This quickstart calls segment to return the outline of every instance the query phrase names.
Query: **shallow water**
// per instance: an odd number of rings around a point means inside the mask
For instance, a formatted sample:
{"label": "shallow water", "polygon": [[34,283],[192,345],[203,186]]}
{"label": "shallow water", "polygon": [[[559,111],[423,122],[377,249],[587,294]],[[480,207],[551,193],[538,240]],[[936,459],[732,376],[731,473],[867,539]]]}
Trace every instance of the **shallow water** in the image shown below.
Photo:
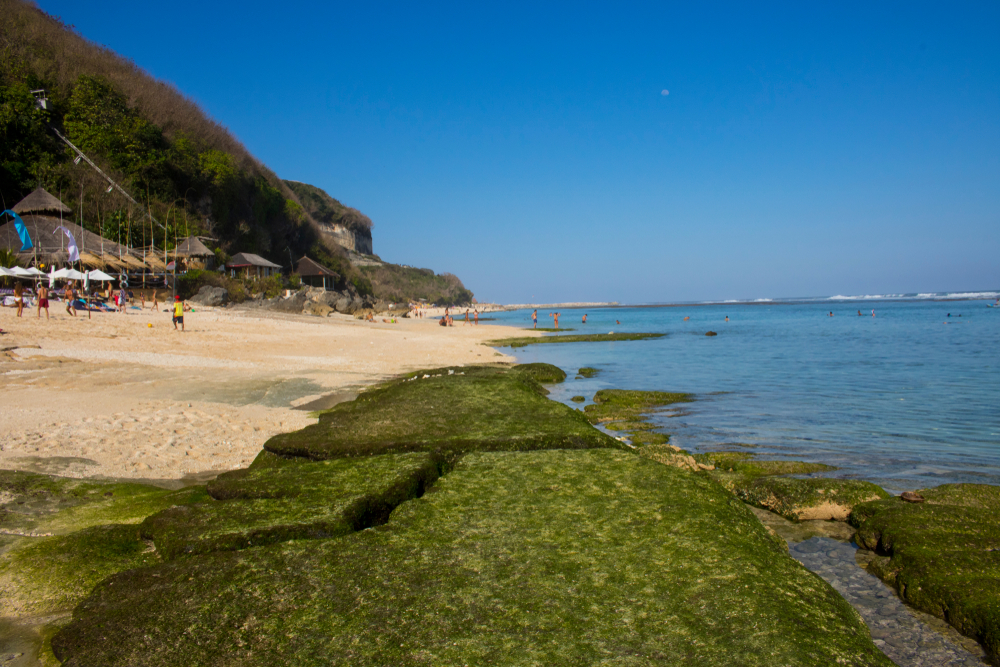
{"label": "shallow water", "polygon": [[[576,394],[590,398],[596,390],[609,387],[696,392],[698,400],[675,416],[660,418],[673,443],[691,451],[705,451],[743,442],[763,454],[827,463],[840,467],[832,476],[864,478],[896,491],[955,482],[1000,483],[1000,308],[986,308],[987,301],[910,299],[901,301],[852,301],[842,300],[563,310],[560,324],[582,333],[650,331],[668,333],[666,338],[651,341],[530,346],[513,350],[520,361],[549,361],[571,373],[566,383],[552,387],[552,398],[565,401]],[[530,310],[496,314],[498,323],[530,327]],[[573,370],[583,366],[597,367],[602,372],[593,379],[573,379]],[[552,320],[540,312],[539,326],[551,326]],[[580,322],[583,312],[589,313],[587,325]]]}

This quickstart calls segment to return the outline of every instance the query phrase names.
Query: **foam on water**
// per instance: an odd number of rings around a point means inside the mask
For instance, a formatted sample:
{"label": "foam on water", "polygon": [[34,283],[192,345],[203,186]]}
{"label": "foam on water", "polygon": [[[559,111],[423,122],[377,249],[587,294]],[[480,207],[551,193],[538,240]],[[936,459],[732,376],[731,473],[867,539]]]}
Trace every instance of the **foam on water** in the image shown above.
{"label": "foam on water", "polygon": [[[531,346],[514,351],[520,360],[553,362],[571,373],[566,383],[553,387],[552,398],[567,401],[573,395],[592,396],[597,389],[609,387],[696,392],[698,400],[676,416],[659,420],[675,444],[695,452],[745,443],[761,454],[828,463],[840,467],[835,476],[870,479],[896,491],[955,482],[1000,483],[1000,309],[986,308],[986,301],[955,301],[955,292],[926,298],[840,302],[828,300],[676,306],[668,308],[563,309],[561,322],[579,332],[668,332],[668,337],[652,341]],[[530,327],[530,310],[498,315],[499,321]],[[572,379],[572,370],[585,366],[597,367],[602,372],[592,379]],[[991,302],[999,292],[982,292]],[[719,336],[705,337],[707,330],[717,331]],[[578,317],[589,312],[586,326]]]}

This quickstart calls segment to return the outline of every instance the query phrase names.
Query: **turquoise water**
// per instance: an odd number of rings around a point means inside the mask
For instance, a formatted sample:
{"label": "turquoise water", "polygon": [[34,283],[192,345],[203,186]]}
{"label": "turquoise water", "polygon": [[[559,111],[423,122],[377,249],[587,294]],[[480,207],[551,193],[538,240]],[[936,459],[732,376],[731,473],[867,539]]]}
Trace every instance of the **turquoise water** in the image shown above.
{"label": "turquoise water", "polygon": [[[546,361],[569,372],[567,383],[553,387],[551,397],[568,403],[573,395],[591,396],[601,387],[694,392],[698,399],[674,415],[657,418],[674,444],[694,452],[731,447],[731,443],[744,443],[760,454],[827,463],[840,468],[833,476],[868,479],[896,491],[954,482],[1000,483],[1000,308],[986,308],[998,295],[986,292],[988,300],[869,299],[840,297],[805,301],[561,310],[560,326],[575,328],[575,333],[652,331],[669,335],[652,341],[531,346],[514,351],[522,362]],[[498,314],[497,323],[531,327],[530,310]],[[573,379],[575,368],[595,366],[602,372],[593,379]],[[546,311],[539,313],[539,326],[552,326]],[[580,323],[583,312],[589,313],[587,325]]]}

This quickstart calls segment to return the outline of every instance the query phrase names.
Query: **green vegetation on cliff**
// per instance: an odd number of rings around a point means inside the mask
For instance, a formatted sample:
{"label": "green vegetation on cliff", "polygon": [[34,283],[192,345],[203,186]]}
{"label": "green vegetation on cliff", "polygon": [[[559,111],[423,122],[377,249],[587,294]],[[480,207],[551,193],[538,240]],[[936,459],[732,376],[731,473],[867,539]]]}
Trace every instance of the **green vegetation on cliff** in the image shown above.
{"label": "green vegetation on cliff", "polygon": [[[25,0],[0,0],[0,173],[0,191],[9,206],[40,185],[53,193],[64,193],[77,221],[94,233],[131,246],[173,247],[176,239],[195,234],[216,238],[223,253],[255,252],[287,267],[289,248],[296,257],[309,253],[338,272],[343,280],[366,284],[367,280],[354,269],[339,246],[322,242],[318,230],[287,185],[249,154],[239,141],[175,88],[150,76],[134,63],[88,40]],[[107,183],[85,163],[73,164],[73,153],[47,126],[56,127],[140,202],[137,207],[117,192],[105,193]],[[37,109],[31,90],[47,90],[48,110]],[[147,211],[167,227],[166,231],[148,222]]]}
{"label": "green vegetation on cliff", "polygon": [[456,306],[470,304],[474,294],[466,288],[458,277],[448,273],[436,274],[430,269],[408,267],[387,263],[379,265],[363,266],[359,267],[361,274],[370,282],[377,297],[385,301],[403,303],[420,300],[441,306]]}
{"label": "green vegetation on cliff", "polygon": [[944,619],[961,632],[980,641],[995,664],[1000,658],[1000,528],[995,515],[1000,506],[1000,487],[974,484],[954,484],[918,491],[927,500],[923,503],[909,503],[895,497],[854,506],[849,522],[857,528],[855,538],[860,546],[874,551],[880,556],[869,562],[868,569],[895,588],[903,600],[916,608]]}

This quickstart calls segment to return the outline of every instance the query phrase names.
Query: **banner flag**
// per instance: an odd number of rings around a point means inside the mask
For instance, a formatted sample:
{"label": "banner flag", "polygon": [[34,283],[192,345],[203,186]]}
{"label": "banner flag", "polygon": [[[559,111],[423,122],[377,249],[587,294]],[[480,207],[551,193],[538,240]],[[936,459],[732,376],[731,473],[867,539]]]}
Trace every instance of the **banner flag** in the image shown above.
{"label": "banner flag", "polygon": [[80,260],[80,255],[75,239],[69,229],[64,226],[58,226],[53,232],[53,234],[62,231],[68,239],[67,249],[69,254],[69,262],[76,262]]}
{"label": "banner flag", "polygon": [[15,223],[15,227],[22,243],[21,252],[24,252],[33,248],[33,244],[26,227],[24,223],[18,214],[11,210],[4,210],[0,215],[9,214],[14,218]]}

